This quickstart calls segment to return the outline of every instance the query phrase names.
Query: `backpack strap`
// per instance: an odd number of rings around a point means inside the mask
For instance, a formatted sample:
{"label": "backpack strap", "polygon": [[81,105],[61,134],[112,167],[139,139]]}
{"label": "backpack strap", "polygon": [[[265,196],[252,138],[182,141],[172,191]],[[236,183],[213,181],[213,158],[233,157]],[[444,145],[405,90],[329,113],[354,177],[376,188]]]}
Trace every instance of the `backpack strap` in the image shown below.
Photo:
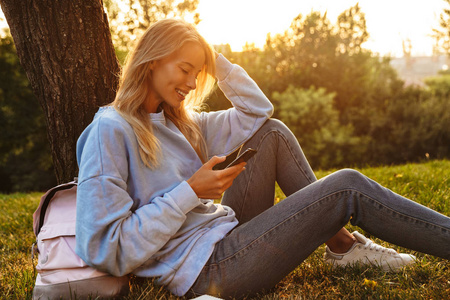
{"label": "backpack strap", "polygon": [[[57,192],[64,190],[70,189],[77,185],[77,178],[75,177],[74,181],[73,181],[56,186],[48,190],[41,198],[40,203],[38,207],[33,215],[33,227],[36,238],[40,231],[43,226],[47,209],[50,203],[54,197]],[[32,260],[34,257],[35,252],[39,253],[38,249],[35,242],[32,246]]]}
{"label": "backpack strap", "polygon": [[42,204],[39,216],[39,221],[35,232],[36,236],[38,235],[43,225],[45,219],[46,211],[51,201],[57,192],[64,190],[70,189],[78,184],[74,181],[71,182],[67,183],[55,187],[50,190],[49,191],[46,196],[42,202]]}

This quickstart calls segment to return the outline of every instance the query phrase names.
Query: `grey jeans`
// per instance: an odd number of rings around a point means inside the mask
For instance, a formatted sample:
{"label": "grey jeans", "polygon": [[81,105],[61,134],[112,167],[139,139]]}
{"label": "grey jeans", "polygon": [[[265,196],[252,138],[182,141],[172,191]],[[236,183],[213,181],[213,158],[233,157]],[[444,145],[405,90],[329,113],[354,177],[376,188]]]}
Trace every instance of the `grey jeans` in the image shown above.
{"label": "grey jeans", "polygon": [[[336,172],[324,178],[317,180],[296,139],[287,127],[279,121],[271,119],[244,145],[243,149],[251,147],[259,151],[248,163],[245,171],[236,178],[231,188],[226,191],[222,203],[233,208],[240,223],[233,231],[217,244],[212,255],[187,296],[206,294],[228,298],[250,296],[271,288],[292,271],[318,247],[335,235],[343,226],[350,222],[379,238],[394,244],[440,257],[450,259],[450,218],[403,197],[393,192],[354,170],[347,169]],[[278,204],[274,205],[275,182],[277,182],[287,197]]]}

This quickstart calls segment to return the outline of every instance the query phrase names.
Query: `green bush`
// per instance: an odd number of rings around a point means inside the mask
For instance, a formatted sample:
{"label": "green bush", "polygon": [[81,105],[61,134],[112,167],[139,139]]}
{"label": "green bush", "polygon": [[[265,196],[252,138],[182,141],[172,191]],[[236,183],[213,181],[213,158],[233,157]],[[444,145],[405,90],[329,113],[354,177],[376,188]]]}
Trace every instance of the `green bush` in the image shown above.
{"label": "green bush", "polygon": [[369,160],[380,164],[397,163],[422,160],[426,157],[437,158],[445,158],[450,156],[450,101],[447,95],[450,90],[443,89],[442,79],[437,79],[438,85],[433,85],[427,90],[415,87],[407,87],[394,99],[387,101],[383,109],[372,115],[371,120],[371,125],[369,153]]}
{"label": "green bush", "polygon": [[360,157],[364,152],[366,141],[362,138],[354,136],[352,125],[342,125],[339,121],[339,112],[333,106],[333,99],[336,93],[327,93],[324,88],[317,88],[312,87],[306,90],[289,86],[285,92],[281,93],[275,92],[272,97],[278,104],[278,114],[280,118],[292,131],[299,141],[310,162],[314,168],[322,168],[342,165],[345,164],[351,164],[355,157]]}

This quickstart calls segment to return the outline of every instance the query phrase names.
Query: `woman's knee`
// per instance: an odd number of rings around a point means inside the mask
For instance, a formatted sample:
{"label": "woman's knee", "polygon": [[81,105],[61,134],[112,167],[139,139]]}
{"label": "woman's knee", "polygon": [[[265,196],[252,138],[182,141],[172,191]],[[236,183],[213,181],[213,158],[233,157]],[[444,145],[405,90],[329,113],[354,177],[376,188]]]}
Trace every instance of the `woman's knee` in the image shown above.
{"label": "woman's knee", "polygon": [[358,178],[364,177],[364,175],[358,171],[354,169],[349,168],[346,168],[339,170],[334,173],[335,174],[339,177],[349,178],[351,179],[358,180]]}
{"label": "woman's knee", "polygon": [[335,188],[344,189],[356,189],[366,182],[367,182],[367,177],[358,171],[353,169],[347,169],[342,169],[333,173],[328,176],[327,180],[337,187]]}
{"label": "woman's knee", "polygon": [[273,130],[278,130],[283,131],[287,130],[290,131],[290,129],[281,121],[277,119],[270,118],[265,122],[261,128],[267,128]]}
{"label": "woman's knee", "polygon": [[258,131],[259,133],[264,135],[265,136],[269,133],[274,133],[278,136],[281,135],[288,139],[293,139],[294,141],[298,141],[290,129],[281,121],[280,120],[271,118],[266,121]]}

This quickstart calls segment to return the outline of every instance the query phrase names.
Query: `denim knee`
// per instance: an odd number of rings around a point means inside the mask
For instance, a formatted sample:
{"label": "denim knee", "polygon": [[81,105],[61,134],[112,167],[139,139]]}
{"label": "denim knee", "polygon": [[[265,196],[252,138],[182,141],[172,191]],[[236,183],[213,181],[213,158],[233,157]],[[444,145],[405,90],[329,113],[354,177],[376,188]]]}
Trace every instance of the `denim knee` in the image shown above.
{"label": "denim knee", "polygon": [[279,135],[283,136],[287,139],[292,141],[293,142],[298,143],[297,139],[289,128],[281,121],[277,119],[273,119],[271,118],[266,121],[261,128],[260,128],[255,136],[259,134],[259,135],[263,134],[264,135],[267,133],[276,133]]}
{"label": "denim knee", "polygon": [[358,171],[353,169],[342,169],[331,174],[324,178],[324,181],[331,185],[333,190],[346,190],[344,189],[358,190],[364,185],[368,182],[368,178],[364,175]]}
{"label": "denim knee", "polygon": [[264,128],[265,129],[273,130],[277,130],[283,132],[287,131],[291,132],[289,128],[281,121],[277,119],[270,118],[264,123],[260,130]]}

